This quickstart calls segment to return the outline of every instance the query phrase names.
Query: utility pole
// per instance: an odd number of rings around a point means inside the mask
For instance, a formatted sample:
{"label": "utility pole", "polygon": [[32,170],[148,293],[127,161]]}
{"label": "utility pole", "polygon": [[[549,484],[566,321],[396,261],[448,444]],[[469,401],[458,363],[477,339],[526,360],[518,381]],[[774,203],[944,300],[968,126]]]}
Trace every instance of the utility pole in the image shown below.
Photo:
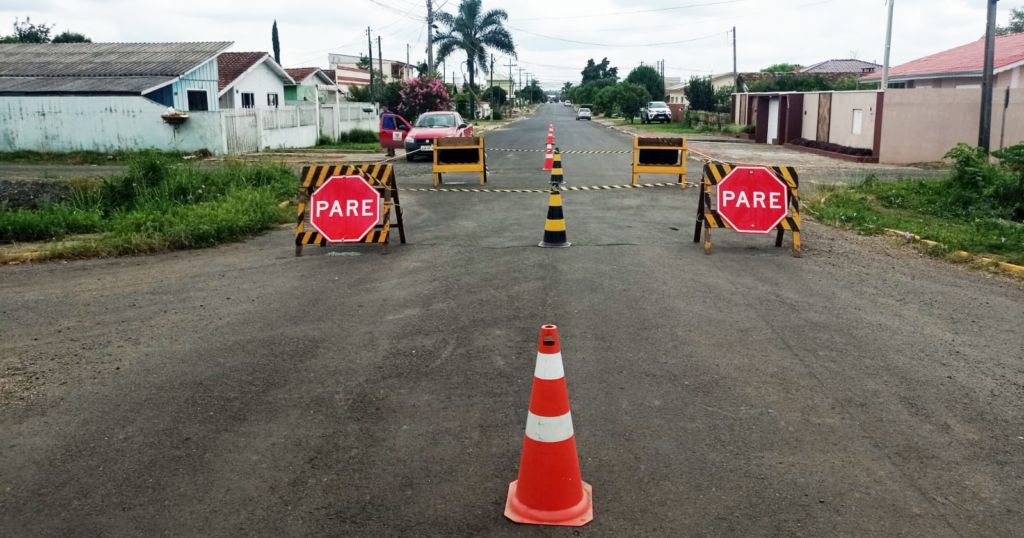
{"label": "utility pole", "polygon": [[[379,68],[381,75],[381,95],[383,98],[383,87],[386,83],[385,76],[383,70],[382,58],[381,47],[381,36],[378,36],[378,60]],[[372,62],[371,65],[372,68]]]}
{"label": "utility pole", "polygon": [[981,115],[979,127],[979,139],[978,146],[982,147],[987,153],[990,149],[990,144],[992,121],[992,109],[994,78],[994,61],[997,6],[998,0],[988,0],[988,14],[983,73],[981,107]]}
{"label": "utility pole", "polygon": [[739,92],[739,78],[737,64],[737,55],[736,32],[736,27],[734,26],[732,30],[733,36],[733,68],[734,82],[734,92]]}
{"label": "utility pole", "polygon": [[[410,65],[410,46],[407,42],[407,57],[406,68],[404,69],[408,70]],[[408,74],[405,76],[408,77]]]}
{"label": "utility pole", "polygon": [[494,61],[494,56],[495,55],[491,54],[490,71],[490,80],[489,89],[491,97],[490,99],[491,105],[491,117],[493,120],[493,111],[496,106],[493,87]]}
{"label": "utility pole", "polygon": [[[522,82],[522,78],[523,68],[519,68],[519,82],[520,94],[522,91],[523,87]],[[522,100],[521,95],[518,100],[521,106]]]}
{"label": "utility pole", "polygon": [[432,0],[426,0],[427,8],[427,31],[428,35],[427,42],[428,70],[432,77],[434,71],[433,54],[433,38],[432,34],[433,26],[433,21]]}
{"label": "utility pole", "polygon": [[514,95],[514,89],[513,68],[518,66],[517,64],[513,64],[510,57],[508,66],[509,68],[509,92],[506,99],[509,104],[509,110],[510,116],[512,107],[511,108],[512,99]]}
{"label": "utility pole", "polygon": [[369,54],[369,61],[370,81],[369,85],[370,91],[370,99],[372,103],[374,100],[374,89],[373,76],[372,45],[371,30],[368,26],[367,31]]}
{"label": "utility pole", "polygon": [[881,89],[882,92],[886,91],[888,84],[888,75],[889,71],[892,28],[894,5],[895,0],[888,0],[888,19],[885,49],[884,54],[883,71]]}

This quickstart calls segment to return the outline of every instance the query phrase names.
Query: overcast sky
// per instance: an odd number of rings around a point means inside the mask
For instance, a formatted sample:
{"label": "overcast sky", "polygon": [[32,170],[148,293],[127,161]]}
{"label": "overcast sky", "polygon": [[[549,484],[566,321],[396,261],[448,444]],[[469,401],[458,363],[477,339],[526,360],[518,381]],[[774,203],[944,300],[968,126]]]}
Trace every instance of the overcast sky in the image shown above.
{"label": "overcast sky", "polygon": [[[519,0],[513,1],[483,0],[484,9],[505,8],[518,52],[517,66],[535,74],[546,88],[560,87],[565,81],[577,82],[586,59],[607,57],[623,77],[635,66],[664,59],[669,77],[732,71],[731,27],[737,27],[739,71],[755,71],[780,61],[808,65],[822,60],[854,57],[879,63],[883,61],[886,15],[885,0],[584,0]],[[56,33],[70,28],[100,42],[234,41],[233,51],[271,51],[271,24],[277,19],[284,67],[311,66],[327,67],[327,53],[365,54],[367,46],[366,28],[371,26],[376,57],[376,37],[382,36],[384,59],[405,60],[407,44],[412,62],[426,60],[425,0],[309,0],[290,2],[259,0],[240,1],[178,0],[171,2],[146,2],[123,0],[0,0],[0,33],[8,34],[15,17],[56,24]],[[984,34],[986,13],[984,0],[897,0],[891,62],[895,65],[976,40]],[[465,54],[457,53],[446,69],[449,79],[453,70],[460,81],[464,75]],[[1024,0],[1002,0],[998,23],[1006,24],[1011,6],[1024,5]],[[434,0],[435,9],[456,13],[458,0]],[[495,70],[508,75],[508,57],[501,57]]]}

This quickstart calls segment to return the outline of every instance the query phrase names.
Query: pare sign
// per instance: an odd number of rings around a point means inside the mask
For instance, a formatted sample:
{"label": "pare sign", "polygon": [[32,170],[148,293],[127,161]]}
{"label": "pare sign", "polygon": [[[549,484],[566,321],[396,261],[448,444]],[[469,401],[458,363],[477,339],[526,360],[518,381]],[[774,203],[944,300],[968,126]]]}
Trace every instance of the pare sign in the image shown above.
{"label": "pare sign", "polygon": [[788,209],[787,186],[771,169],[761,166],[740,166],[735,168],[717,184],[717,212],[737,233],[766,234],[773,230],[786,217]]}
{"label": "pare sign", "polygon": [[381,194],[363,178],[357,175],[329,177],[310,197],[311,210],[309,223],[322,234],[331,243],[358,242],[375,226],[380,219]]}

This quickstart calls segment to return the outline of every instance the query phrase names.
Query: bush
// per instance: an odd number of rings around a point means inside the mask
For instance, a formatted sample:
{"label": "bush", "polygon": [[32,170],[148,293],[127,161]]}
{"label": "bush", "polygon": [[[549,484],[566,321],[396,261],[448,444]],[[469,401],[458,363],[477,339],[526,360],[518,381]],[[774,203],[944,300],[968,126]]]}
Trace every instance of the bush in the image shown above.
{"label": "bush", "polygon": [[347,132],[340,133],[337,139],[332,141],[329,137],[320,137],[327,142],[321,145],[330,145],[336,143],[373,143],[379,141],[379,133],[371,130],[355,128]]}
{"label": "bush", "polygon": [[1021,222],[1024,218],[1024,144],[1019,144],[996,151],[992,155],[1001,161],[993,165],[984,149],[961,143],[949,151],[944,157],[954,160],[953,170],[947,182],[947,186],[952,195],[951,201],[959,207],[968,211],[992,211],[998,216]]}

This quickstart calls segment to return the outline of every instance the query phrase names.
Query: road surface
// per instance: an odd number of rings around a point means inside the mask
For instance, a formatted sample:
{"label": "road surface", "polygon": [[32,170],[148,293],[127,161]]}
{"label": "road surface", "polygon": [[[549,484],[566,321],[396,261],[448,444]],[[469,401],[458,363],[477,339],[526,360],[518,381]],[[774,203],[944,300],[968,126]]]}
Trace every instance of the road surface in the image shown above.
{"label": "road surface", "polygon": [[[539,249],[547,203],[545,194],[403,193],[409,242],[383,257],[373,249],[308,248],[306,257],[293,258],[292,230],[280,230],[239,245],[155,256],[0,267],[0,525],[5,536],[566,536],[573,530],[514,525],[502,516],[508,484],[517,475],[540,324],[556,323],[560,333],[583,477],[594,486],[595,521],[576,531],[584,536],[1012,536],[1024,529],[1024,332],[1024,289],[1019,283],[952,266],[885,243],[810,224],[804,229],[805,257],[796,260],[769,238],[718,231],[711,257],[691,242],[697,189],[662,188],[564,193],[570,249]],[[489,148],[541,148],[550,121],[561,149],[623,149],[631,143],[626,135],[572,118],[568,108],[548,104],[533,117],[486,135]],[[628,183],[629,155],[566,155],[569,185]],[[490,157],[491,187],[544,187],[541,153],[510,153]],[[428,186],[427,163],[399,164],[400,186]],[[447,180],[473,186],[474,175],[452,175]]]}

